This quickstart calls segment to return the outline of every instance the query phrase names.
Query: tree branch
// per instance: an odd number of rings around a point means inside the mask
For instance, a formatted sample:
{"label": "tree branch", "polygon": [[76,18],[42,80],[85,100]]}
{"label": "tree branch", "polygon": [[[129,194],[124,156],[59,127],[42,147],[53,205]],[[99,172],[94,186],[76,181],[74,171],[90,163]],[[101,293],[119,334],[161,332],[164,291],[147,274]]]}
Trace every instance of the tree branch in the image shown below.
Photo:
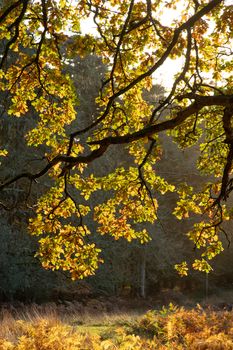
{"label": "tree branch", "polygon": [[191,98],[196,101],[186,108],[178,112],[175,118],[156,124],[148,126],[138,131],[131,134],[127,134],[123,136],[110,136],[100,140],[88,142],[91,145],[118,144],[122,144],[132,142],[144,137],[149,137],[156,133],[158,133],[167,130],[171,130],[185,121],[189,117],[198,112],[203,108],[209,106],[230,106],[233,102],[233,95],[202,96],[195,94],[190,94],[189,98]]}
{"label": "tree branch", "polygon": [[[166,60],[177,43],[180,35],[184,30],[189,31],[195,24],[199,20],[205,15],[212,11],[218,5],[224,1],[222,0],[213,0],[199,11],[197,12],[179,27],[174,31],[173,37],[170,43],[165,51],[152,67],[145,72],[134,79],[127,85],[116,92],[110,97],[104,111],[100,117],[94,122],[88,126],[83,129],[73,132],[70,136],[70,145],[72,145],[75,137],[89,131],[98,125],[102,121],[106,118],[115,100],[131,89],[140,82],[147,77],[151,76]],[[69,145],[69,149],[71,148]]]}
{"label": "tree branch", "polygon": [[40,171],[34,174],[27,172],[21,174],[4,183],[0,186],[0,190],[23,178],[26,178],[32,181],[37,179],[49,172],[49,170],[59,163],[65,163],[59,177],[63,176],[71,169],[78,164],[85,163],[87,164],[102,156],[110,145],[125,144],[138,140],[144,137],[150,137],[154,134],[167,130],[171,130],[185,121],[189,117],[195,114],[203,108],[209,106],[229,106],[233,104],[233,95],[206,96],[196,95],[192,94],[192,98],[196,101],[186,108],[178,112],[175,118],[153,125],[148,126],[136,132],[122,136],[112,136],[101,139],[103,140],[91,141],[90,140],[89,145],[97,145],[100,147],[89,154],[90,155],[73,157],[74,156],[60,155],[55,157]]}

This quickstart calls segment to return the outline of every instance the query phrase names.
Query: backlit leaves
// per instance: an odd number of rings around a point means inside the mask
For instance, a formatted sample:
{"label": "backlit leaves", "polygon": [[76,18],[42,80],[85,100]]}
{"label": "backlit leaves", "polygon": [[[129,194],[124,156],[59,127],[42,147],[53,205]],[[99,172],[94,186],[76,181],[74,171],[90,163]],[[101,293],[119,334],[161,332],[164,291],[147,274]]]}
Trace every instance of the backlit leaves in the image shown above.
{"label": "backlit leaves", "polygon": [[[49,173],[49,189],[38,201],[35,214],[29,225],[30,232],[40,237],[39,255],[45,268],[60,269],[70,271],[72,278],[80,278],[93,274],[101,260],[98,249],[90,239],[91,233],[86,223],[91,210],[98,225],[97,232],[102,235],[108,234],[117,239],[123,237],[130,241],[135,238],[144,243],[150,240],[147,230],[142,225],[157,220],[158,201],[157,195],[176,191],[178,198],[174,213],[179,220],[202,215],[188,235],[200,252],[200,258],[193,263],[194,269],[210,272],[208,261],[224,250],[219,236],[223,233],[222,223],[232,217],[231,210],[221,202],[228,198],[232,189],[232,144],[231,133],[233,128],[231,119],[232,95],[232,6],[220,0],[184,2],[179,0],[173,1],[143,1],[110,0],[74,1],[27,0],[15,2],[3,2],[0,8],[0,38],[2,42],[0,61],[0,88],[6,98],[2,103],[3,111],[7,110],[9,117],[31,118],[34,126],[25,135],[28,145],[32,147],[44,146],[44,154],[47,164],[42,170],[33,174],[26,172],[5,184],[3,188],[22,178],[27,178],[31,182]],[[203,189],[197,191],[188,185],[175,186],[159,176],[156,170],[163,153],[157,133],[167,130],[182,149],[196,145],[200,150],[197,168],[203,174],[212,176]],[[86,118],[93,124],[81,119],[77,112],[78,98],[74,83],[66,68],[73,65],[76,56],[83,57],[94,54],[100,57],[106,66],[106,73],[101,82],[99,94],[96,99],[97,115]],[[109,149],[113,157],[119,144],[124,148],[126,166],[107,169],[101,176],[88,169],[89,163],[101,157]],[[154,100],[146,98],[146,92],[150,95],[153,85],[159,83],[159,74],[163,74],[166,61],[175,66],[181,62],[180,70],[173,76],[164,96],[155,93]],[[95,34],[82,32],[82,20],[89,20]],[[189,267],[184,263],[175,265],[182,275],[186,275]],[[100,198],[99,203],[93,208],[92,197],[96,193]],[[6,156],[5,151],[1,151],[1,156]]]}

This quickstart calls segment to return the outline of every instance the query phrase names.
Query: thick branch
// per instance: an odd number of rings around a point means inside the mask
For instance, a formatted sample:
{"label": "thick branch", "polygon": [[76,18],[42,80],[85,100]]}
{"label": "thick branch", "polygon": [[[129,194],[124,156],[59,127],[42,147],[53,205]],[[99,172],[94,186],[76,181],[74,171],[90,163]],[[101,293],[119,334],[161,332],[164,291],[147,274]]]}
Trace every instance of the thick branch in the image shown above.
{"label": "thick branch", "polygon": [[209,106],[228,106],[233,103],[233,95],[206,96],[196,95],[193,94],[192,97],[196,101],[186,108],[178,112],[176,118],[172,119],[153,125],[148,126],[138,131],[131,134],[127,134],[123,136],[113,136],[107,137],[101,140],[95,141],[90,142],[89,144],[96,144],[100,145],[109,144],[120,144],[129,143],[140,139],[144,137],[149,137],[156,133],[158,133],[166,130],[170,130],[183,123],[186,119],[192,115],[197,113],[203,108]]}
{"label": "thick branch", "polygon": [[60,163],[64,163],[65,165],[60,175],[61,176],[63,176],[69,169],[78,164],[84,163],[87,164],[98,158],[103,155],[109,145],[102,145],[96,150],[92,151],[89,155],[85,156],[78,156],[76,157],[61,155],[54,158],[40,171],[34,174],[27,172],[18,175],[10,180],[5,182],[4,184],[0,185],[0,190],[4,189],[5,188],[15,182],[21,179],[25,178],[30,180],[31,181],[35,180],[41,177],[49,172],[49,170],[53,168],[56,164]]}
{"label": "thick branch", "polygon": [[202,108],[215,105],[224,106],[228,106],[233,103],[233,95],[204,96],[195,95],[196,101],[192,104],[183,110],[178,112],[176,117],[167,121],[162,122],[158,124],[148,126],[134,133],[121,136],[115,136],[107,137],[101,140],[89,142],[92,145],[97,145],[100,147],[89,154],[89,155],[76,157],[64,155],[57,156],[52,160],[39,172],[34,174],[26,172],[19,175],[6,182],[0,186],[0,190],[23,178],[26,178],[32,181],[43,176],[58,163],[64,163],[63,169],[60,175],[60,177],[67,173],[71,169],[78,164],[85,163],[87,164],[102,156],[110,145],[117,144],[126,144],[140,139],[144,137],[149,137],[156,133],[158,133],[166,130],[170,130],[183,123],[187,118],[201,110]]}
{"label": "thick branch", "polygon": [[6,9],[0,17],[0,23],[4,21],[7,16],[15,9],[21,5],[24,1],[22,0],[18,0],[18,1],[12,4]]}
{"label": "thick branch", "polygon": [[233,129],[231,125],[231,123],[233,115],[233,105],[230,106],[225,108],[223,118],[223,126],[225,133],[226,138],[225,141],[229,146],[229,151],[227,157],[226,162],[223,173],[220,193],[215,203],[219,203],[222,199],[225,200],[228,198],[229,194],[232,190],[232,180],[229,180],[229,175],[232,169],[233,157]]}

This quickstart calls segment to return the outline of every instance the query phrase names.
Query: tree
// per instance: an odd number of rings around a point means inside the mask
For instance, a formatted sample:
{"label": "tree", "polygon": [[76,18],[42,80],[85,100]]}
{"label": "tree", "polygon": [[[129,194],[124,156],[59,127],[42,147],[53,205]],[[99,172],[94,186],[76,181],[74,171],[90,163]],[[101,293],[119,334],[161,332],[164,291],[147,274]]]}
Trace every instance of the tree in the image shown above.
{"label": "tree", "polygon": [[[30,221],[29,228],[32,234],[41,236],[38,254],[46,268],[68,270],[73,278],[80,278],[93,274],[100,261],[99,250],[89,238],[91,232],[84,221],[91,208],[91,197],[99,190],[107,193],[93,211],[100,235],[108,234],[116,238],[139,239],[142,244],[150,239],[145,229],[137,229],[137,223],[152,222],[158,219],[156,194],[175,190],[179,197],[174,213],[181,220],[193,213],[201,216],[188,236],[200,250],[200,258],[193,262],[194,269],[210,271],[209,260],[222,251],[221,235],[226,234],[223,223],[232,218],[232,209],[225,204],[232,191],[233,131],[231,118],[233,114],[232,73],[232,38],[233,8],[228,1],[218,0],[185,2],[180,1],[124,0],[98,0],[73,2],[45,0],[2,1],[0,17],[2,52],[0,63],[1,75],[1,90],[6,92],[2,108],[8,112],[9,117],[33,118],[38,124],[25,135],[29,147],[45,146],[45,155],[39,170],[19,169],[18,175],[2,181],[1,191],[27,180],[30,186],[48,174],[50,188],[38,201],[35,214]],[[160,133],[167,132],[182,147],[190,147],[195,144],[199,145],[200,155],[197,167],[202,173],[212,175],[201,192],[194,192],[188,183],[176,188],[156,173],[156,163],[162,156]],[[108,69],[102,82],[98,99],[99,115],[88,117],[85,126],[77,127],[78,116],[75,110],[78,102],[71,76],[67,72],[64,66],[78,55],[82,56],[93,54],[100,56]],[[157,104],[144,101],[145,90],[150,90],[157,73],[168,60],[173,65],[183,61],[183,67],[176,73],[172,86]],[[101,157],[110,153],[112,158],[121,145],[135,163],[100,172],[92,173],[92,164],[101,163]],[[88,18],[94,22],[96,34],[82,34],[82,20]],[[174,17],[169,25],[165,25],[164,15],[174,10]],[[184,261],[176,267],[182,275],[187,274],[187,265]],[[5,148],[0,155],[9,157]],[[9,203],[2,202],[2,207],[6,209]],[[64,51],[61,47],[65,40],[67,44]]]}

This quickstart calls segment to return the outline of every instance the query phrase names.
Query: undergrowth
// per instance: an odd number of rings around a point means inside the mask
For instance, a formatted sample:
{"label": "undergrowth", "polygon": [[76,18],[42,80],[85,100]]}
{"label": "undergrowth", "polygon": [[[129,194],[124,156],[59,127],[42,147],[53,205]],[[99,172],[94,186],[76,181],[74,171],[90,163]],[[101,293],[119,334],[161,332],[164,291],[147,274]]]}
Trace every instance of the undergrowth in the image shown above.
{"label": "undergrowth", "polygon": [[40,315],[34,315],[30,318],[29,316],[19,319],[13,316],[7,311],[1,314],[0,333],[0,350],[117,350],[151,350],[166,350],[170,349],[179,350],[183,349],[192,350],[233,350],[233,313],[224,311],[215,312],[197,307],[196,309],[188,310],[171,305],[158,311],[149,311],[142,316],[128,317],[107,317],[97,321],[91,324],[74,325],[74,323],[68,324],[61,320],[53,314],[44,317]]}

